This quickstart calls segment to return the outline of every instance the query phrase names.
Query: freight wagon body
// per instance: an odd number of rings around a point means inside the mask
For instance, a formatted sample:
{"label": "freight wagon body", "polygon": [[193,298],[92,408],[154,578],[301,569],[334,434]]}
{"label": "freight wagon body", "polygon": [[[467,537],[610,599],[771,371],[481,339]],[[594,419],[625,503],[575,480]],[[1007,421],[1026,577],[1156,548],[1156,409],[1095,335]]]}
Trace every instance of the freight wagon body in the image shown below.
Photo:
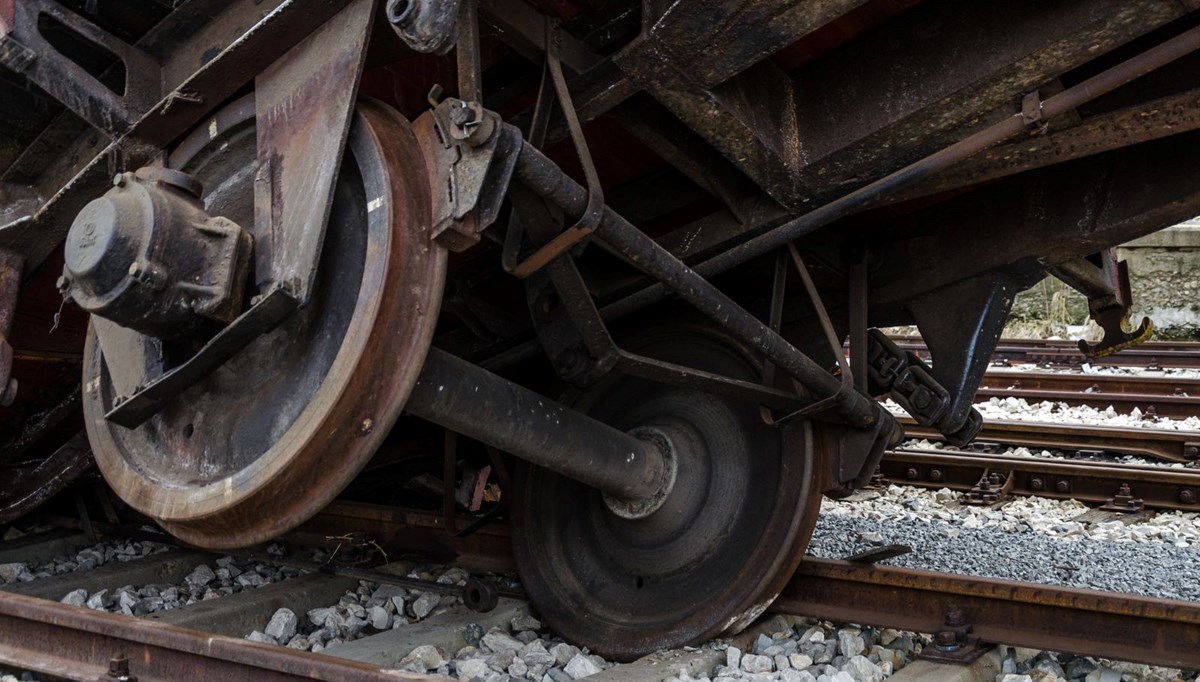
{"label": "freight wagon body", "polygon": [[[866,483],[902,429],[878,400],[886,396],[953,443],[969,442],[982,424],[971,405],[1016,293],[1051,274],[1085,294],[1104,339],[1080,349],[1097,357],[1149,338],[1150,321],[1130,323],[1128,274],[1112,247],[1199,214],[1200,14],[1190,0],[1151,0],[976,3],[942,0],[0,0],[0,520],[17,519],[95,468],[124,503],[192,545],[244,547],[289,532],[341,494],[414,503],[407,481],[420,472],[440,474],[449,513],[454,490],[485,464],[497,473],[521,579],[542,616],[564,636],[619,659],[737,631],[768,607],[801,561],[823,495],[843,496]],[[931,363],[893,345],[877,328],[910,324],[921,329]]]}

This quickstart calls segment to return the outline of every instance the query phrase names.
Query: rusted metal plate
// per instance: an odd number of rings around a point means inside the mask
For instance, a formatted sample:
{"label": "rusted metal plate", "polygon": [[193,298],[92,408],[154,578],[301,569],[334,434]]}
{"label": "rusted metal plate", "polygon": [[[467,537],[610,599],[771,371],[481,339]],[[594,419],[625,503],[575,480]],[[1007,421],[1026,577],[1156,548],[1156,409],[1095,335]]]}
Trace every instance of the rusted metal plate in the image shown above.
{"label": "rusted metal plate", "polygon": [[333,196],[334,184],[341,162],[377,0],[353,0],[339,13],[255,78],[258,134],[258,168],[255,180],[255,274],[261,291],[269,283],[282,284],[303,306],[310,298]]}
{"label": "rusted metal plate", "polygon": [[4,468],[0,468],[0,475],[5,482],[0,492],[0,523],[7,523],[29,512],[62,490],[92,466],[92,455],[85,434],[81,432],[44,459],[23,465],[4,463]]}
{"label": "rusted metal plate", "polygon": [[[285,536],[286,540],[309,546],[326,546],[331,549],[340,542],[339,538],[359,532],[366,538],[384,548],[390,558],[414,555],[429,559],[451,562],[470,570],[509,572],[513,570],[509,530],[506,524],[487,524],[472,534],[457,535],[446,529],[442,515],[415,510],[337,499],[314,517]],[[460,527],[469,526],[474,519],[466,518],[457,521]]]}
{"label": "rusted metal plate", "polygon": [[1200,668],[1200,604],[1056,586],[951,575],[806,557],[790,583],[771,607],[773,611],[830,620],[934,633],[942,628],[946,614],[955,607],[984,641],[1184,668]]}
{"label": "rusted metal plate", "polygon": [[405,681],[420,682],[434,678],[286,648],[192,630],[146,619],[137,619],[15,594],[0,594],[0,630],[6,634],[0,644],[0,664],[84,682],[108,679],[111,659],[120,656],[127,660],[127,674],[143,682],[207,682],[213,680],[253,680],[264,682],[303,680],[325,680],[331,682]]}
{"label": "rusted metal plate", "polygon": [[141,110],[116,141],[94,140],[86,133],[69,162],[53,170],[53,180],[40,188],[45,202],[31,215],[22,215],[0,226],[0,248],[11,249],[25,256],[27,273],[37,267],[64,237],[78,209],[109,187],[114,170],[143,166],[165,146],[233,94],[344,5],[340,0],[238,0],[226,4],[218,15],[200,11],[193,14],[190,2],[186,14],[200,23],[199,27],[180,25],[170,17],[144,37],[145,49],[163,62],[165,89],[149,109]]}

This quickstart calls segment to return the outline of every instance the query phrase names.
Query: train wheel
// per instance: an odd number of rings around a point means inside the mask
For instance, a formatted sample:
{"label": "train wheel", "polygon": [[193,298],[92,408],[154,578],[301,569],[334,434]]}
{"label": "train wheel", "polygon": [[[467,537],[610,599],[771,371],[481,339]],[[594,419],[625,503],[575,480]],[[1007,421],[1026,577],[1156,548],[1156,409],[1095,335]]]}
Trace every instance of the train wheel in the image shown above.
{"label": "train wheel", "polygon": [[[429,191],[423,157],[405,119],[380,103],[362,102],[357,109],[331,213],[313,300],[272,332],[256,340],[218,370],[176,398],[165,409],[134,430],[112,425],[103,418],[114,398],[108,371],[94,331],[89,334],[84,357],[85,421],[98,466],[119,496],[185,541],[207,547],[236,547],[263,541],[297,525],[324,507],[365,465],[398,416],[422,366],[438,314],[445,276],[445,252],[429,243]],[[253,167],[256,151],[252,99],[234,103],[178,147],[170,162],[204,183],[206,209],[245,225],[253,224]]]}
{"label": "train wheel", "polygon": [[[801,560],[819,510],[820,495],[815,485],[817,445],[812,427],[804,421],[782,429],[765,426],[756,407],[725,397],[614,375],[579,395],[573,406],[622,430],[652,429],[669,436],[677,470],[674,488],[660,509],[645,518],[627,519],[614,512],[600,492],[544,469],[519,465],[513,514],[514,552],[522,581],[543,618],[563,636],[610,657],[624,659],[741,630],[761,614],[782,589]],[[641,354],[740,379],[758,380],[762,372],[749,355],[718,331],[697,327],[676,327],[672,331],[645,335],[626,346]]]}

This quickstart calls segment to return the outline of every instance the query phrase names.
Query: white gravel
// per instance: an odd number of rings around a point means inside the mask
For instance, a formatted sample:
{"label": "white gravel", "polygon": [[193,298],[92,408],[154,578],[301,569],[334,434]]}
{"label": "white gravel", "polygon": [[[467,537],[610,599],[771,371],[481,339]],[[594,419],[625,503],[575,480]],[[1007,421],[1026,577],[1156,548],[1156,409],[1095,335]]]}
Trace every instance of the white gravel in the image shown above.
{"label": "white gravel", "polygon": [[[1130,413],[1120,413],[1111,405],[1101,410],[1090,406],[1070,406],[1063,402],[1043,401],[1031,403],[1022,398],[1010,396],[1005,398],[995,397],[975,403],[975,407],[980,411],[986,421],[1002,420],[1056,424],[1077,424],[1126,429],[1134,428],[1173,431],[1200,431],[1200,416],[1177,419],[1145,415],[1135,406]],[[892,414],[907,415],[901,406],[889,399],[883,403]]]}
{"label": "white gravel", "polygon": [[1088,525],[1072,520],[1087,507],[1075,502],[1022,497],[998,509],[969,507],[956,510],[946,506],[956,498],[956,493],[892,486],[877,497],[852,502],[826,500],[808,553],[827,558],[842,558],[885,543],[911,546],[914,552],[884,562],[894,565],[967,575],[975,575],[1038,583],[1057,584],[1159,597],[1200,601],[1200,517],[1191,513],[1168,513],[1128,526],[1116,521]]}
{"label": "white gravel", "polygon": [[1164,376],[1185,379],[1200,379],[1200,369],[1165,367],[1161,369],[1148,369],[1144,367],[1086,364],[1074,368],[1054,366],[1047,366],[1030,363],[1014,363],[1007,365],[993,363],[988,369],[988,373],[1001,373],[1005,372],[1020,373],[1034,372],[1041,373],[1069,373],[1091,375],[1105,375],[1146,376],[1155,377]]}
{"label": "white gravel", "polygon": [[71,572],[91,570],[98,567],[115,562],[123,562],[141,558],[167,550],[169,546],[158,543],[126,540],[116,540],[93,545],[80,550],[74,554],[56,557],[44,563],[31,565],[24,562],[17,562],[0,564],[0,583],[26,582]]}
{"label": "white gravel", "polygon": [[[1018,657],[1018,649],[1008,648],[1002,663],[1002,670],[995,678],[996,682],[1056,682],[1060,680],[1072,682],[1158,682],[1193,681],[1197,679],[1196,672],[1136,663],[1112,661],[1108,659],[1076,656],[1051,652],[1040,652],[1032,656]],[[1021,650],[1027,655],[1029,650]]]}
{"label": "white gravel", "polygon": [[[1200,462],[1177,462],[1139,457],[1132,455],[1085,454],[1019,446],[1006,448],[988,453],[990,455],[1047,459],[1102,462],[1181,469],[1200,468]],[[964,449],[940,442],[923,439],[910,439],[903,442],[902,448],[912,450],[928,450],[954,452],[963,452]]]}
{"label": "white gravel", "polygon": [[708,647],[725,651],[724,665],[718,665],[711,676],[692,677],[685,673],[669,680],[673,682],[731,682],[735,680],[748,680],[755,682],[877,682],[893,674],[911,662],[928,642],[927,637],[890,629],[862,628],[851,625],[840,626],[811,619],[799,619],[793,626],[783,627],[769,635],[761,634],[746,652],[722,642],[711,643]]}

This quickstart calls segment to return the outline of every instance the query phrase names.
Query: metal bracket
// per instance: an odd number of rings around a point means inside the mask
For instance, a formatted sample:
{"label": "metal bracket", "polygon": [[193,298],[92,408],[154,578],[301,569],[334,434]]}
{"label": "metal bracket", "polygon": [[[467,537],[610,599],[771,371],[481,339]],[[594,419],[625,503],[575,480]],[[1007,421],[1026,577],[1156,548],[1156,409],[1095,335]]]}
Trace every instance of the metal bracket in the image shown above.
{"label": "metal bracket", "polygon": [[1047,134],[1048,128],[1048,123],[1043,119],[1042,108],[1042,100],[1039,92],[1035,90],[1025,95],[1022,101],[1022,110],[1021,114],[1022,120],[1029,130],[1030,135],[1034,136]]}
{"label": "metal bracket", "polygon": [[[84,16],[68,10],[59,3],[48,0],[24,0],[14,3],[13,25],[0,39],[0,64],[24,75],[73,112],[98,129],[111,134],[121,133],[133,125],[139,115],[159,99],[161,66],[150,54],[121,40],[87,20]],[[124,82],[120,88],[110,87],[101,79],[116,72],[111,70],[97,78],[80,64],[55,48],[44,33],[51,31],[69,34],[74,41],[116,57],[124,66]]]}
{"label": "metal bracket", "polygon": [[524,278],[541,269],[548,263],[588,237],[598,226],[605,210],[603,191],[564,76],[559,55],[561,40],[556,24],[546,18],[546,55],[534,124],[531,128],[531,138],[539,141],[543,137],[548,119],[550,90],[546,86],[548,78],[553,84],[553,93],[557,98],[585,175],[588,194],[585,211],[572,226],[540,246],[537,251],[521,262],[513,265],[520,242],[520,234],[514,231],[514,238],[506,239],[506,250],[503,265],[514,276]]}
{"label": "metal bracket", "polygon": [[1083,339],[1078,342],[1079,351],[1089,358],[1097,358],[1106,356],[1149,340],[1155,327],[1149,317],[1144,317],[1136,330],[1128,333],[1129,316],[1132,305],[1132,295],[1127,262],[1118,259],[1116,249],[1112,248],[1100,252],[1101,265],[1097,266],[1091,260],[1084,258],[1066,262],[1049,269],[1050,273],[1088,298],[1090,317],[1105,332],[1100,343],[1092,344]]}
{"label": "metal bracket", "polygon": [[1122,483],[1117,493],[1113,498],[1109,498],[1099,509],[1106,512],[1135,513],[1145,511],[1145,504],[1143,499],[1134,497],[1128,483]]}
{"label": "metal bracket", "polygon": [[105,416],[108,421],[129,428],[135,428],[162,409],[166,402],[205,377],[239,352],[253,340],[275,328],[298,306],[298,301],[280,287],[273,290],[216,335],[193,356],[181,365],[169,371],[142,387],[127,399],[115,405]]}
{"label": "metal bracket", "polygon": [[[413,122],[413,130],[425,149],[426,167],[432,189],[432,236],[439,244],[458,253],[478,243],[481,232],[495,222],[512,176],[522,143],[520,132],[513,126],[502,123],[500,117],[477,103],[447,97]],[[429,96],[435,102],[442,90],[436,86]]]}
{"label": "metal bracket", "polygon": [[377,0],[352,0],[338,13],[254,79],[259,172],[254,185],[255,278],[260,292],[282,285],[303,306],[311,298],[336,182],[350,126]]}
{"label": "metal bracket", "polygon": [[961,502],[966,505],[995,507],[1005,502],[1010,498],[1014,483],[1014,478],[1011,471],[999,471],[985,470],[978,483],[969,491],[962,496]]}
{"label": "metal bracket", "polygon": [[972,633],[972,627],[966,620],[962,610],[953,608],[946,614],[943,627],[934,636],[932,644],[924,648],[918,658],[936,662],[964,665],[972,663],[990,650],[991,646],[981,643],[979,636]]}

